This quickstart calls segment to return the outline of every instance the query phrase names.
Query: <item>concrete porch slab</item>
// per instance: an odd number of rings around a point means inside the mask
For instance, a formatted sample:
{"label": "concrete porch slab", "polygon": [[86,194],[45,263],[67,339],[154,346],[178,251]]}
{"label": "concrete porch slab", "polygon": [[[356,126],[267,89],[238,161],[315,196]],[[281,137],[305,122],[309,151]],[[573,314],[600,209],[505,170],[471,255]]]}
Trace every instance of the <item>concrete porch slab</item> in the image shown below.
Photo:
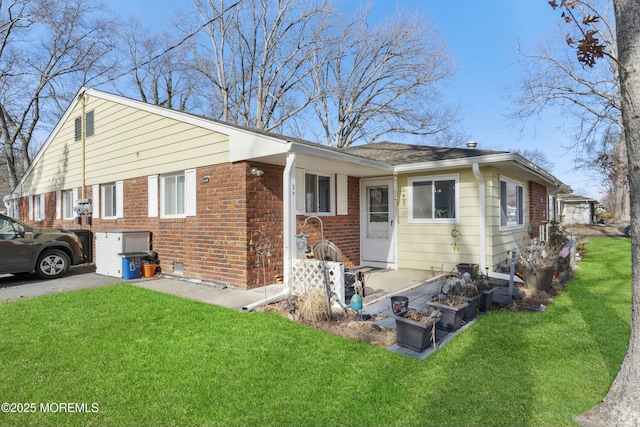
{"label": "concrete porch slab", "polygon": [[403,269],[392,270],[390,269],[372,269],[365,273],[365,295],[363,302],[365,305],[374,303],[384,298],[395,294],[399,292],[404,292],[412,288],[435,281],[444,276],[441,272],[436,272],[425,270]]}

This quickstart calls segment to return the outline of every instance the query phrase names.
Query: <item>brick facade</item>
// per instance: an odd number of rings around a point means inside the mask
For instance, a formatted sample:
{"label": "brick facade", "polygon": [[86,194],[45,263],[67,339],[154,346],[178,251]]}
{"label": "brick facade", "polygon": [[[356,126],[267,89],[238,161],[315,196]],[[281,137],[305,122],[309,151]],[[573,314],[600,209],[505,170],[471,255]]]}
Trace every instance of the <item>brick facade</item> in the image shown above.
{"label": "brick facade", "polygon": [[[360,264],[360,198],[359,194],[360,182],[358,178],[352,177],[348,177],[348,215],[325,216],[321,216],[322,227],[324,234],[324,239],[332,242],[339,248],[342,254],[341,261],[345,264],[345,268],[353,267]],[[321,227],[317,220],[311,218],[304,229],[304,234],[309,235],[308,239],[308,243],[310,247],[321,240]],[[297,215],[297,222],[296,233],[303,232],[302,228],[306,217],[303,215]]]}
{"label": "brick facade", "polygon": [[548,195],[545,187],[535,182],[531,181],[529,183],[529,197],[530,219],[531,230],[530,235],[531,238],[538,238],[539,236],[540,226],[547,223],[548,219]]}
{"label": "brick facade", "polygon": [[[157,251],[161,272],[173,275],[174,263],[183,263],[183,277],[225,284],[242,289],[250,289],[277,282],[283,276],[283,166],[250,162],[216,165],[198,168],[196,172],[197,200],[197,213],[195,217],[177,218],[148,217],[147,176],[124,180],[124,217],[116,219],[93,219],[93,225],[77,225],[74,220],[56,220],[56,192],[45,194],[45,221],[28,220],[29,204],[27,196],[22,198],[20,209],[22,219],[39,227],[50,227],[72,229],[82,228],[94,231],[123,230],[150,230],[152,250]],[[335,243],[342,250],[345,267],[359,265],[359,179],[350,177],[348,182],[349,190],[349,215],[322,217],[325,238]],[[319,227],[315,221],[310,221],[306,231],[311,236],[309,240],[311,244],[320,239]],[[260,169],[265,173],[259,177],[250,173],[252,166]],[[95,199],[90,185],[85,190],[85,197]],[[304,216],[297,216],[298,230],[304,221]],[[261,246],[268,240],[271,247]],[[267,240],[259,240],[263,235]]]}

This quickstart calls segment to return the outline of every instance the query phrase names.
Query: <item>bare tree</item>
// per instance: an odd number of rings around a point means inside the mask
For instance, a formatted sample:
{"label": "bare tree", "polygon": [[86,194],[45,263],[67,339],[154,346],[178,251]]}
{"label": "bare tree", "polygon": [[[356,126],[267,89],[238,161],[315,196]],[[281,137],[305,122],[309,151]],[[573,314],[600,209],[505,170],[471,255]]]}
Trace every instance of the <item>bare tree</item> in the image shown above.
{"label": "bare tree", "polygon": [[636,426],[640,424],[640,226],[638,222],[640,218],[640,77],[638,67],[640,63],[640,3],[636,0],[614,0],[616,31],[617,51],[611,51],[596,37],[598,33],[592,25],[601,18],[597,15],[575,13],[576,0],[562,0],[559,4],[554,0],[549,3],[554,7],[562,7],[564,16],[568,22],[575,24],[580,31],[577,44],[578,59],[582,63],[590,67],[604,58],[614,59],[620,90],[620,110],[622,114],[622,127],[627,149],[627,165],[630,193],[632,229],[632,284],[631,329],[628,349],[619,371],[610,389],[600,404],[576,418],[576,422],[584,426]]}
{"label": "bare tree", "polygon": [[302,2],[291,0],[247,0],[239,2],[224,0],[195,0],[199,21],[196,25],[205,24],[203,37],[199,37],[195,52],[195,67],[207,83],[201,95],[210,101],[210,114],[217,118],[230,122],[262,130],[273,131],[282,131],[287,121],[293,120],[308,106],[309,100],[302,92],[301,83],[309,74],[309,56],[316,39],[317,21],[323,18],[325,5],[321,2]]}
{"label": "bare tree", "polygon": [[[561,48],[558,37],[574,44],[579,41],[567,36],[563,28],[558,29],[561,36],[555,35],[550,43],[539,42],[536,53],[528,53],[519,48],[523,67],[527,72],[520,84],[520,90],[513,93],[512,99],[516,108],[512,116],[517,120],[526,120],[552,108],[559,108],[565,118],[576,126],[566,125],[566,130],[574,135],[573,149],[576,154],[576,167],[602,171],[602,166],[603,154],[624,150],[623,139],[613,140],[610,135],[619,134],[622,127],[620,91],[615,59],[616,45],[612,0],[598,0],[594,2],[575,1],[574,9],[583,16],[600,16],[597,20],[590,23],[591,31],[597,31],[597,39],[607,52],[613,53],[589,64],[577,61],[574,55]],[[611,207],[617,220],[628,214],[624,207],[628,198],[626,181],[612,181],[612,189],[615,205]],[[606,179],[620,177],[620,175],[605,175]],[[577,52],[579,60],[582,51],[578,48]],[[588,35],[593,38],[595,33]]]}
{"label": "bare tree", "polygon": [[346,147],[357,141],[374,142],[384,135],[402,134],[419,135],[432,135],[450,130],[453,123],[453,112],[442,106],[438,84],[452,75],[454,67],[446,48],[440,41],[436,29],[426,17],[397,12],[392,19],[372,27],[368,25],[369,14],[367,10],[357,12],[352,20],[343,25],[343,30],[336,27],[332,30],[335,35],[331,42],[324,43],[314,55],[313,77],[308,88],[309,97],[314,99],[313,106],[322,126],[328,146]]}
{"label": "bare tree", "polygon": [[142,101],[182,111],[196,109],[197,100],[195,96],[196,90],[201,82],[200,76],[193,71],[189,64],[192,60],[189,56],[192,42],[190,38],[179,40],[166,31],[159,35],[142,26],[139,19],[132,19],[123,33],[123,45],[127,49],[122,55],[128,59],[121,64],[121,68],[125,69],[124,75],[134,87]]}
{"label": "bare tree", "polygon": [[[15,187],[22,171],[26,170],[31,162],[30,150],[34,135],[39,126],[55,123],[61,113],[61,103],[65,104],[77,90],[78,86],[107,71],[109,67],[102,61],[112,49],[110,42],[113,25],[101,17],[99,8],[88,0],[14,0],[0,3],[0,133],[11,187]],[[69,82],[73,89],[66,89]]]}

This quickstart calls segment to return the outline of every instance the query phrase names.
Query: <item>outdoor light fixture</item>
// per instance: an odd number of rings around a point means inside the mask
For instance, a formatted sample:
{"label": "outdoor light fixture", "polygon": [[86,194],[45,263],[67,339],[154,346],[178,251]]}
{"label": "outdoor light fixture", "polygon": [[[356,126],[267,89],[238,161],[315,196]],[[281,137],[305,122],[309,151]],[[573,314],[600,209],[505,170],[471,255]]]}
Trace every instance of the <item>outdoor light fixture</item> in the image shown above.
{"label": "outdoor light fixture", "polygon": [[250,171],[250,172],[252,175],[260,177],[261,176],[265,173],[264,172],[256,167],[253,167]]}
{"label": "outdoor light fixture", "polygon": [[204,176],[202,180],[202,183],[208,183],[210,179],[210,176],[206,175],[208,176]]}

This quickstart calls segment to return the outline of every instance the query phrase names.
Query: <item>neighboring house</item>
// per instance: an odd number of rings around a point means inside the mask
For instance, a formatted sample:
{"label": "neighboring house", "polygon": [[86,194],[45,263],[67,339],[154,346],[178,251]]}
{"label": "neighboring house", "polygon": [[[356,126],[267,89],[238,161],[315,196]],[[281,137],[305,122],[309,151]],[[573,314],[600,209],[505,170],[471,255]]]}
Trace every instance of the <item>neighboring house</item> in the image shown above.
{"label": "neighboring house", "polygon": [[[511,251],[522,246],[548,218],[549,196],[568,190],[565,185],[518,154],[476,149],[439,148],[389,143],[376,143],[340,150],[287,137],[248,129],[90,89],[82,89],[56,126],[9,199],[4,200],[12,214],[40,226],[89,228],[86,216],[80,226],[74,221],[77,201],[91,199],[92,230],[144,230],[152,232],[152,247],[158,254],[162,273],[227,284],[246,289],[290,277],[292,260],[296,255],[296,233],[308,233],[310,246],[322,237],[334,243],[341,251],[345,267],[363,266],[451,271],[460,262],[476,263],[491,268],[506,261]],[[271,245],[257,247],[261,236]]]}
{"label": "neighboring house", "polygon": [[[11,189],[0,186],[0,199],[2,199],[7,195],[11,193]],[[4,204],[0,204],[0,213],[5,214],[7,213],[7,210]]]}
{"label": "neighboring house", "polygon": [[590,224],[596,222],[596,208],[599,204],[598,200],[574,194],[563,194],[558,196],[558,200],[560,216],[564,225],[581,224]]}

